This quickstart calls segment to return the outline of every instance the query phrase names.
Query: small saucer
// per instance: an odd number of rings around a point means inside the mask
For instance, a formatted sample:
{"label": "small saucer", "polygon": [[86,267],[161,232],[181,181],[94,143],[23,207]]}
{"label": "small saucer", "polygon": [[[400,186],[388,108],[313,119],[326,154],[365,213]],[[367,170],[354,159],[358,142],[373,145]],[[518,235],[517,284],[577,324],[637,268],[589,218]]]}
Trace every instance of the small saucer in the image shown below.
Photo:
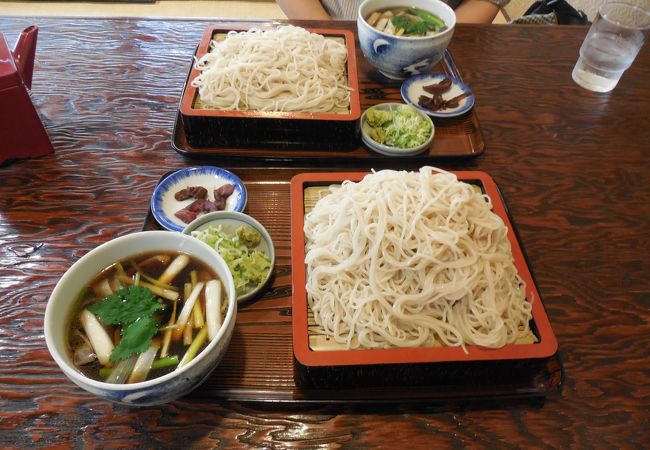
{"label": "small saucer", "polygon": [[201,231],[206,229],[211,226],[220,227],[224,233],[230,234],[234,235],[239,227],[244,226],[249,226],[259,232],[262,238],[260,243],[255,249],[265,254],[269,259],[270,263],[270,267],[263,281],[258,285],[237,296],[237,302],[243,302],[257,296],[267,285],[272,275],[275,264],[275,250],[272,238],[266,229],[262,224],[252,217],[240,212],[224,211],[217,211],[200,216],[184,228],[183,233],[189,235],[196,231]]}
{"label": "small saucer", "polygon": [[367,123],[366,118],[367,112],[371,109],[376,109],[388,111],[392,111],[397,108],[406,107],[406,104],[400,103],[382,103],[367,109],[361,116],[361,131],[363,143],[371,149],[386,156],[411,156],[421,153],[429,148],[433,139],[435,131],[435,127],[431,120],[427,115],[422,113],[419,109],[416,109],[416,113],[431,125],[431,132],[426,141],[416,147],[406,148],[399,148],[379,143],[370,137],[371,126]]}
{"label": "small saucer", "polygon": [[[443,73],[428,73],[416,75],[404,81],[401,86],[401,95],[405,102],[410,103],[419,110],[433,117],[446,118],[459,116],[469,111],[474,106],[474,96],[470,88],[464,83],[454,79]],[[460,101],[458,107],[435,111],[422,107],[417,103],[421,95],[433,96],[422,89],[424,86],[440,82],[445,78],[449,78],[452,82],[450,89],[443,94],[443,99],[447,100],[467,92],[468,96]]]}
{"label": "small saucer", "polygon": [[247,200],[247,191],[242,181],[230,171],[218,167],[208,166],[198,166],[178,170],[165,178],[155,187],[151,200],[151,210],[154,217],[159,224],[168,230],[182,232],[188,224],[184,222],[175,215],[178,211],[191,204],[195,199],[191,199],[179,201],[175,199],[175,193],[190,186],[202,186],[208,190],[208,200],[214,200],[213,191],[223,185],[231,183],[234,187],[234,191],[226,200],[225,211],[235,211],[240,212],[244,210]]}

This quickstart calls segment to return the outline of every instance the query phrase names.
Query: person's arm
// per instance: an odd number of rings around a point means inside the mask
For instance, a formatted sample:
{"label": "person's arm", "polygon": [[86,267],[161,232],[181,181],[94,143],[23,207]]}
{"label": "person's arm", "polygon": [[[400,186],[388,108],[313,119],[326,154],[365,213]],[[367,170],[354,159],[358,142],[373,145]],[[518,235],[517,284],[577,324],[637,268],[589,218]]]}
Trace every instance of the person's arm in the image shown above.
{"label": "person's arm", "polygon": [[493,21],[499,11],[499,6],[496,4],[486,0],[464,0],[455,10],[457,23],[478,23],[489,24]]}
{"label": "person's arm", "polygon": [[325,20],[332,19],[323,7],[319,0],[276,0],[276,2],[289,19],[302,19]]}

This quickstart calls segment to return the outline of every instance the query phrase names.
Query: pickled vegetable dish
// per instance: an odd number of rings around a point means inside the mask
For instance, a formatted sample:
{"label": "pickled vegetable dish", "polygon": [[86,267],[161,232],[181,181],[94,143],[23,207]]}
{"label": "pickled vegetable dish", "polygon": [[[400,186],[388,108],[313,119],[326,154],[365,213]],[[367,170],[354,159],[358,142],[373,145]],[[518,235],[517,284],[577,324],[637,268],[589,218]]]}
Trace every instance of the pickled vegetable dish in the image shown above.
{"label": "pickled vegetable dish", "polygon": [[370,108],[365,114],[365,120],[369,128],[368,136],[373,139],[377,143],[401,149],[407,149],[417,147],[425,143],[431,135],[432,129],[431,123],[424,118],[412,105],[398,105],[390,110],[380,109],[376,107]]}

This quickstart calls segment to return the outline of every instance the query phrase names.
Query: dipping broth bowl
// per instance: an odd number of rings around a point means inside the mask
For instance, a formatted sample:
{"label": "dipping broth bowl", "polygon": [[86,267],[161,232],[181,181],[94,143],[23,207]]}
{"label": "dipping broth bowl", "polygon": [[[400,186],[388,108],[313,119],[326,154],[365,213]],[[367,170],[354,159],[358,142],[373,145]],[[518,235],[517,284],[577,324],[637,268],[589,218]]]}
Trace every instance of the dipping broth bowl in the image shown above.
{"label": "dipping broth bowl", "polygon": [[[362,52],[368,61],[384,75],[389,78],[396,79],[405,79],[409,77],[426,71],[441,59],[451,40],[455,28],[456,18],[454,10],[440,0],[365,0],[359,7],[357,21],[358,35]],[[372,12],[399,6],[420,8],[436,15],[445,22],[447,29],[437,34],[430,36],[397,36],[380,31],[369,25],[366,19]]]}
{"label": "dipping broth bowl", "polygon": [[[143,406],[163,404],[184,396],[201,384],[219,364],[229,345],[236,321],[237,307],[234,284],[231,272],[222,257],[207,245],[196,239],[178,232],[162,231],[145,231],[122,236],[105,243],[92,250],[77,261],[67,270],[55,287],[49,299],[45,312],[44,329],[47,347],[53,358],[68,378],[83,389],[100,397],[115,402],[135,406]],[[137,255],[158,251],[183,252],[201,261],[212,269],[222,281],[227,307],[222,325],[214,339],[188,364],[158,378],[131,384],[115,384],[97,381],[86,376],[75,367],[68,343],[68,329],[73,318],[72,313],[80,292],[99,272],[115,263]]]}

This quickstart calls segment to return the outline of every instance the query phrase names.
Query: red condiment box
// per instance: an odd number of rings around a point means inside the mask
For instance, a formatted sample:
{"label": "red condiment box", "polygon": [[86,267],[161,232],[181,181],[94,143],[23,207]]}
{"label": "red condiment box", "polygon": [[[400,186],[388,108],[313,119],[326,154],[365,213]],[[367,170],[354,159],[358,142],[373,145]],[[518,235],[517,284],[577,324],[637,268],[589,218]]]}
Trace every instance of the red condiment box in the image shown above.
{"label": "red condiment box", "polygon": [[18,39],[14,50],[10,51],[4,36],[0,32],[0,164],[16,159],[39,156],[52,152],[53,148],[35,107],[32,102],[28,91],[31,87],[33,69],[38,28],[34,26],[30,26],[23,31]]}

